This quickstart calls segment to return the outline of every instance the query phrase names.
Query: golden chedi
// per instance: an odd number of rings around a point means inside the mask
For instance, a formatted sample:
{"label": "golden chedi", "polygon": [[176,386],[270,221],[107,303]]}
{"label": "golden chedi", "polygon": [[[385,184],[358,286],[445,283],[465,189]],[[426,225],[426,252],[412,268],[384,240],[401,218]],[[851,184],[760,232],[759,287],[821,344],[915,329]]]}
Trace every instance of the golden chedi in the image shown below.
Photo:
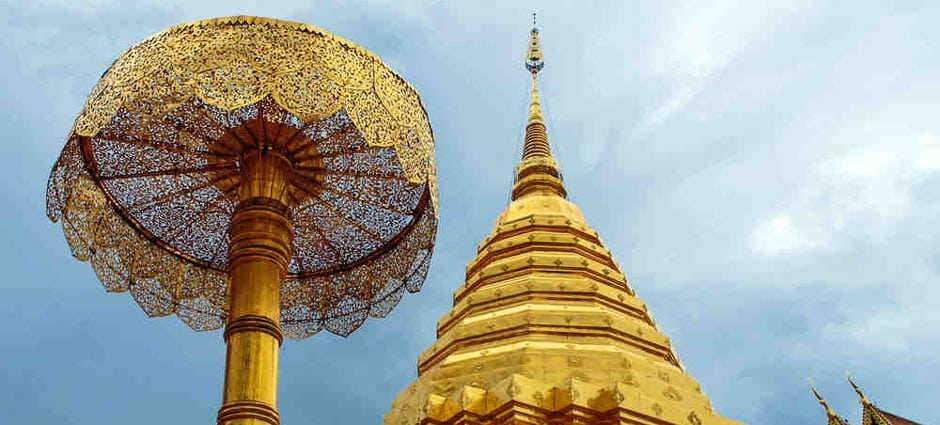
{"label": "golden chedi", "polygon": [[494,229],[478,247],[478,254],[466,267],[466,282],[454,293],[454,306],[437,324],[437,340],[418,359],[418,378],[396,397],[384,418],[385,425],[416,424],[661,424],[706,425],[739,424],[716,414],[697,383],[683,369],[666,336],[661,333],[595,231],[591,229],[577,207],[568,201],[558,166],[551,153],[537,95],[537,74],[543,67],[537,29],[533,28],[525,64],[532,77],[532,93],[522,159],[517,166],[511,204],[498,216]]}

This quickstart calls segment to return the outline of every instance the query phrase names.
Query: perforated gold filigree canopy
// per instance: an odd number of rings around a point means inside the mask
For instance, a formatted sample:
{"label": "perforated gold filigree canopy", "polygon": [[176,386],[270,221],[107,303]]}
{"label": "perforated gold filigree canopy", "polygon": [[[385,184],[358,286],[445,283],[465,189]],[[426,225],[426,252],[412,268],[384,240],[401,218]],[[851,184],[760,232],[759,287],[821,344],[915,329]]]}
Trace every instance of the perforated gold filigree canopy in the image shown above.
{"label": "perforated gold filigree canopy", "polygon": [[398,303],[404,291],[419,291],[430,261],[437,224],[437,198],[432,133],[423,106],[414,90],[375,56],[352,43],[312,26],[263,18],[237,17],[208,20],[172,27],[123,52],[92,90],[52,171],[47,190],[47,214],[54,222],[59,220],[75,258],[90,262],[108,292],[129,291],[149,316],[176,315],[195,330],[220,329],[227,316],[229,224],[238,203],[241,160],[248,151],[276,152],[290,160],[293,173],[285,190],[293,232],[292,257],[281,293],[281,325],[288,336],[299,340],[323,329],[346,336],[370,316],[383,317]]}

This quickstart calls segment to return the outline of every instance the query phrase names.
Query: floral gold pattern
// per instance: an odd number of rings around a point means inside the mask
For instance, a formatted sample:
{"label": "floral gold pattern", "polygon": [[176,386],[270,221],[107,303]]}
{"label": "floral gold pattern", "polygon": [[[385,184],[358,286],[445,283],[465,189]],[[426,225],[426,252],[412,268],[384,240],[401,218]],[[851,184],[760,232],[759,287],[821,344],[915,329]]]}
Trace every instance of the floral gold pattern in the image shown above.
{"label": "floral gold pattern", "polygon": [[219,329],[227,320],[229,225],[239,203],[240,169],[250,152],[275,152],[291,161],[292,176],[283,189],[293,233],[290,262],[281,289],[281,326],[288,337],[301,340],[324,329],[345,337],[370,317],[383,317],[391,311],[405,292],[418,292],[426,276],[436,234],[438,202],[432,131],[417,92],[374,55],[348,41],[308,25],[257,17],[233,17],[206,20],[169,28],[126,50],[109,68],[91,92],[52,171],[47,188],[47,216],[60,223],[74,257],[90,263],[107,292],[129,292],[149,317],[175,315],[195,330]]}

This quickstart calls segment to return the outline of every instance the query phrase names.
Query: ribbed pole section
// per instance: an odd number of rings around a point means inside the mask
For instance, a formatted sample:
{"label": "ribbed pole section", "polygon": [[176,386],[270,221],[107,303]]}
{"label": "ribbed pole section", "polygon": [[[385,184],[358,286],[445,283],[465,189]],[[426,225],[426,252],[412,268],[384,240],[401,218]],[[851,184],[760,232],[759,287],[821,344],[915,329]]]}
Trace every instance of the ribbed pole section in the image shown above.
{"label": "ribbed pole section", "polygon": [[278,153],[254,151],[245,155],[241,161],[240,202],[230,226],[231,246],[229,254],[230,262],[229,320],[224,333],[227,349],[222,407],[218,410],[217,425],[279,425],[279,417],[276,406],[278,351],[283,338],[279,322],[280,306],[280,285],[286,274],[291,251],[292,228],[287,216],[287,189],[292,171],[290,162]]}

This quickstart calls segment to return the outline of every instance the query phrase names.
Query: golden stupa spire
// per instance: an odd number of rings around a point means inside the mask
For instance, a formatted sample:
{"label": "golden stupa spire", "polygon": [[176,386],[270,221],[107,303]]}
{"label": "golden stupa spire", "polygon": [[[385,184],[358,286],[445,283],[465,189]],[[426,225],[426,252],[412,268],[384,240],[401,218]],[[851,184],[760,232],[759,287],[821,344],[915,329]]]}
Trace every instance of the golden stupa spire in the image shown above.
{"label": "golden stupa spire", "polygon": [[539,97],[537,89],[537,70],[532,73],[531,93],[528,120],[527,125],[538,124],[543,124],[543,130],[544,128],[544,124],[541,111]]}
{"label": "golden stupa spire", "polygon": [[533,27],[530,32],[529,46],[526,55],[525,62],[525,66],[532,76],[531,95],[528,124],[538,123],[542,123],[542,119],[537,88],[537,73],[543,69],[544,65],[539,39],[539,32],[536,25],[536,14],[533,12]]}
{"label": "golden stupa spire", "polygon": [[530,32],[529,43],[525,59],[525,68],[531,73],[531,93],[528,118],[525,133],[522,158],[516,170],[516,184],[513,189],[512,198],[514,200],[528,194],[538,193],[542,194],[550,193],[565,197],[566,191],[561,180],[560,168],[552,156],[545,125],[542,115],[538,90],[538,74],[544,67],[543,58],[539,40],[539,32],[535,24],[535,14],[533,14],[533,27]]}
{"label": "golden stupa spire", "polygon": [[532,94],[522,156],[517,166],[511,203],[500,213],[490,234],[477,246],[477,254],[466,267],[464,283],[455,290],[452,309],[437,322],[437,340],[418,358],[417,379],[398,395],[384,418],[384,425],[423,424],[452,425],[473,423],[482,425],[513,424],[580,423],[584,424],[741,425],[716,414],[697,383],[683,369],[666,336],[658,328],[595,230],[591,228],[577,206],[567,199],[557,164],[552,156],[539,103],[536,78],[543,67],[538,28],[531,29],[525,64],[532,77]]}

